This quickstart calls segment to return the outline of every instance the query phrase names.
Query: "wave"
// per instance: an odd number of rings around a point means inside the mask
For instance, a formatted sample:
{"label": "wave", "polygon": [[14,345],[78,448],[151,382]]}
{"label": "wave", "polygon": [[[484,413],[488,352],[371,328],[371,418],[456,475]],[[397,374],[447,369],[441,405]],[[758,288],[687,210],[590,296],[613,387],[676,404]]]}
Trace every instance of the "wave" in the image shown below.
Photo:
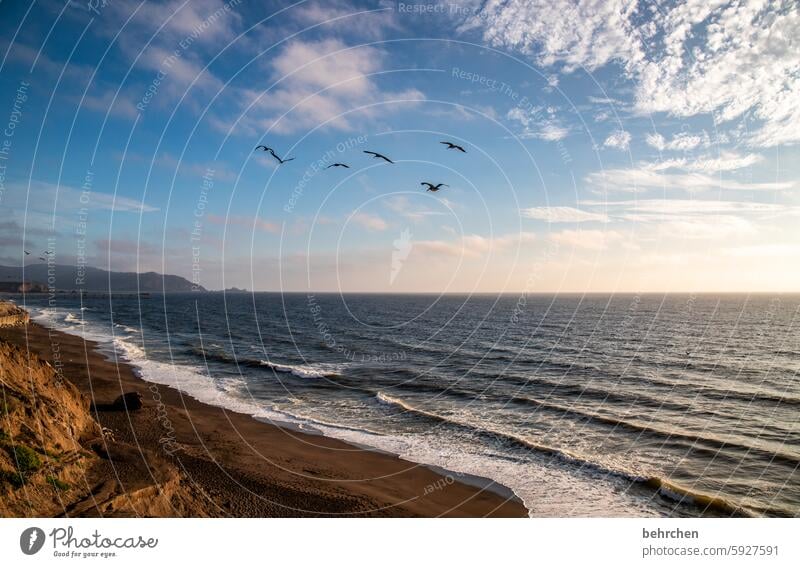
{"label": "wave", "polygon": [[[416,407],[405,401],[388,395],[379,391],[376,397],[379,403],[397,407],[407,412],[422,416],[448,425],[467,430],[485,437],[503,440],[543,455],[555,458],[562,462],[585,469],[589,469],[601,474],[612,476],[648,488],[655,489],[660,496],[682,504],[689,504],[728,515],[743,516],[756,516],[757,512],[746,507],[722,498],[689,489],[674,482],[657,476],[650,476],[620,469],[613,469],[567,450],[541,444],[511,433],[489,429],[457,420]],[[782,515],[780,510],[758,510]]]}
{"label": "wave", "polygon": [[65,316],[64,321],[65,323],[81,325],[85,325],[86,322],[82,319],[76,316],[72,313],[70,312]]}
{"label": "wave", "polygon": [[119,323],[118,323],[114,326],[123,330],[122,331],[133,334],[138,334],[141,332],[139,329],[132,327],[127,326]]}
{"label": "wave", "polygon": [[343,369],[342,365],[320,363],[316,364],[304,364],[300,365],[282,364],[261,360],[260,365],[281,373],[287,373],[302,378],[319,378],[336,377],[340,376]]}
{"label": "wave", "polygon": [[328,363],[287,364],[277,363],[267,360],[242,357],[237,357],[221,348],[192,346],[187,350],[192,354],[201,358],[205,361],[211,361],[245,367],[267,369],[280,373],[291,374],[300,378],[319,378],[338,377],[344,369],[343,365]]}

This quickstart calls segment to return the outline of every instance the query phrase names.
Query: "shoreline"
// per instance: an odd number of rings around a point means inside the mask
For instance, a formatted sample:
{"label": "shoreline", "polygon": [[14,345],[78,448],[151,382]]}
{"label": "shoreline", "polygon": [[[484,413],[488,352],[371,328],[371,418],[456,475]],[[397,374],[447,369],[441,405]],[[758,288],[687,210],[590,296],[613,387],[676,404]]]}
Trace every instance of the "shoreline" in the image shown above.
{"label": "shoreline", "polygon": [[[181,473],[181,481],[194,496],[195,504],[175,515],[203,516],[262,517],[279,516],[528,517],[528,511],[510,489],[489,479],[460,474],[406,460],[375,448],[359,446],[315,433],[263,421],[249,415],[199,401],[173,387],[145,381],[128,361],[108,359],[98,343],[33,322],[25,326],[0,330],[0,337],[47,361],[94,402],[93,414],[102,427],[112,431],[116,439],[140,448],[142,462],[147,460],[146,454],[155,453],[173,463]],[[144,408],[130,412],[108,409],[119,395],[139,391],[144,401]]]}

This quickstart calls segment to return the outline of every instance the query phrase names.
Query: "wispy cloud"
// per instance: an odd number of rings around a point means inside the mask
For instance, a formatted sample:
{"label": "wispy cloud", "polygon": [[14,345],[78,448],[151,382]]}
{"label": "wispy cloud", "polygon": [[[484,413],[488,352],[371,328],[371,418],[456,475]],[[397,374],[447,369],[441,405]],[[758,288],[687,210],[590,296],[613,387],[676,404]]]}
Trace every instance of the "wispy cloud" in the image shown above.
{"label": "wispy cloud", "polygon": [[[374,76],[382,70],[386,53],[377,48],[368,46],[349,46],[339,39],[330,38],[316,41],[294,41],[269,62],[269,72],[273,85],[265,84],[269,91],[247,89],[239,93],[241,111],[246,113],[242,125],[259,134],[268,129],[277,133],[289,133],[322,125],[339,130],[353,130],[355,121],[393,111],[425,98],[421,92],[413,88],[400,91],[387,91],[380,88]],[[374,105],[388,101],[399,101],[394,104],[382,105],[379,109]]]}
{"label": "wispy cloud", "polygon": [[[93,191],[86,194],[80,189],[65,185],[60,185],[34,180],[29,186],[24,183],[16,182],[8,185],[3,205],[10,208],[21,208],[27,206],[29,210],[44,213],[56,213],[81,209],[94,210],[104,210],[118,212],[147,213],[158,211],[159,209],[133,198]],[[35,195],[34,199],[27,200],[26,196],[29,190],[31,195]]]}
{"label": "wispy cloud", "polygon": [[644,164],[637,167],[606,170],[589,174],[585,179],[591,190],[611,193],[618,192],[639,192],[656,189],[664,191],[686,191],[690,192],[716,190],[751,191],[782,191],[795,188],[796,184],[792,182],[752,182],[720,177],[698,172],[686,173],[666,173],[654,168],[649,164]]}
{"label": "wispy cloud", "polygon": [[523,209],[519,212],[523,217],[537,220],[541,220],[553,223],[569,223],[588,222],[592,221],[599,222],[609,222],[608,216],[604,213],[592,212],[571,207],[561,206],[553,206],[551,207],[532,207]]}
{"label": "wispy cloud", "polygon": [[521,232],[497,236],[465,235],[458,239],[452,240],[426,240],[415,242],[413,254],[423,253],[427,255],[478,258],[490,252],[500,252],[516,246],[535,241],[537,237],[535,233],[529,232]]}
{"label": "wispy cloud", "polygon": [[506,118],[516,123],[521,126],[521,130],[517,135],[521,138],[537,138],[549,141],[559,141],[567,137],[570,131],[567,127],[563,125],[555,115],[555,109],[546,109],[542,107],[535,107],[530,109],[526,109],[515,107],[508,111]]}
{"label": "wispy cloud", "polygon": [[364,212],[355,213],[351,218],[352,221],[366,229],[372,231],[384,231],[390,226],[382,217]]}
{"label": "wispy cloud", "polygon": [[[747,142],[753,146],[766,147],[800,141],[800,51],[796,48],[800,35],[800,9],[779,0],[740,2],[722,0],[711,2],[689,1],[660,5],[658,10],[641,10],[638,3],[625,0],[581,0],[565,3],[542,0],[493,0],[482,4],[480,11],[469,18],[462,29],[481,29],[486,40],[493,44],[515,49],[530,55],[542,66],[562,64],[567,72],[583,67],[591,71],[617,61],[634,81],[634,108],[641,113],[661,112],[684,117],[712,113],[720,123],[750,115],[758,121],[758,127],[747,136]],[[694,143],[694,140],[684,139],[678,143]]]}

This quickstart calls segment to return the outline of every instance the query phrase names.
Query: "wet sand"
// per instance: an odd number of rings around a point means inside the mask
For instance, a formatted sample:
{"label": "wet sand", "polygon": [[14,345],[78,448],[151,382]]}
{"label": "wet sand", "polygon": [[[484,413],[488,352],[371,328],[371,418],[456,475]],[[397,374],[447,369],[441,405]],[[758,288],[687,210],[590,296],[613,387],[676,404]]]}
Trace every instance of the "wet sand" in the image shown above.
{"label": "wet sand", "polygon": [[[164,515],[255,517],[351,516],[450,517],[527,517],[523,504],[502,486],[475,486],[475,478],[462,483],[458,477],[386,454],[361,448],[333,439],[265,423],[246,415],[201,403],[175,389],[142,381],[127,362],[109,360],[97,350],[95,343],[32,323],[22,327],[0,329],[0,337],[50,362],[95,403],[91,410],[102,427],[110,429],[116,441],[144,449],[125,459],[140,458],[139,469],[155,467],[148,455],[154,454],[174,464],[180,472],[182,488],[191,495],[189,507],[184,503]],[[145,406],[137,411],[121,411],[111,406],[116,397],[128,392],[140,392]],[[125,467],[114,469],[124,489]]]}

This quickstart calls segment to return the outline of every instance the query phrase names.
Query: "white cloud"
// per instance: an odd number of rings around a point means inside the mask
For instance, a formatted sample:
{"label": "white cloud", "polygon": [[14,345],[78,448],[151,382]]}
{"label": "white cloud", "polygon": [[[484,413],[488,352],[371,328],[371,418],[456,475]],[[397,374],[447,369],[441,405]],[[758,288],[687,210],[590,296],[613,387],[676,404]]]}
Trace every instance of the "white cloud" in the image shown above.
{"label": "white cloud", "polygon": [[[245,121],[255,133],[270,129],[278,133],[289,133],[325,124],[330,127],[342,130],[352,130],[354,118],[376,116],[424,99],[424,95],[415,89],[394,92],[381,90],[371,75],[377,73],[382,69],[385,53],[377,48],[366,46],[350,47],[337,38],[317,41],[294,41],[270,61],[269,69],[274,85],[269,92],[250,89],[242,92],[241,105],[248,114]],[[385,101],[400,101],[392,104],[372,106]]]}
{"label": "white cloud", "polygon": [[534,107],[527,110],[517,107],[508,111],[506,118],[518,123],[522,127],[522,131],[517,135],[521,138],[537,138],[549,141],[558,141],[565,138],[569,133],[569,129],[563,126],[555,116],[555,109],[546,109],[542,107]]}
{"label": "white cloud", "polygon": [[687,191],[725,190],[746,191],[776,191],[787,190],[795,188],[796,184],[792,182],[744,182],[699,172],[683,173],[664,173],[648,164],[643,164],[638,167],[603,170],[589,174],[586,178],[587,183],[596,191],[611,192],[639,192],[654,189],[669,191],[681,190]]}
{"label": "white cloud", "polygon": [[644,199],[636,200],[598,201],[584,200],[579,203],[588,207],[601,207],[605,209],[658,215],[728,213],[757,214],[773,214],[788,211],[787,206],[771,203],[765,203],[740,201],[679,199]]}
{"label": "white cloud", "polygon": [[545,0],[488,0],[477,15],[467,21],[467,26],[481,26],[486,40],[494,45],[518,49],[534,56],[538,63],[546,66],[563,61],[570,71],[579,67],[598,68],[614,58],[634,59],[640,51],[637,34],[630,34],[630,26],[624,25],[636,11],[636,4],[625,0],[589,1],[564,3]]}
{"label": "white cloud", "polygon": [[456,240],[422,240],[414,243],[413,254],[423,253],[427,255],[477,258],[491,252],[499,252],[510,249],[516,246],[535,241],[537,236],[531,232],[522,232],[498,236],[466,235]]}
{"label": "white cloud", "polygon": [[566,223],[596,221],[601,222],[608,222],[608,216],[602,213],[591,212],[570,207],[556,206],[554,207],[534,207],[523,209],[520,212],[522,217],[538,220],[542,220],[553,223]]}
{"label": "white cloud", "polygon": [[763,226],[779,216],[797,214],[797,210],[793,207],[771,203],[680,199],[646,199],[642,200],[598,201],[584,200],[579,203],[586,208],[602,207],[607,212],[612,221],[629,221],[645,227],[654,227],[639,234],[652,240],[665,241],[672,241],[676,239],[695,239],[714,240],[737,237],[751,237],[757,233],[759,224]]}
{"label": "white cloud", "polygon": [[623,151],[628,150],[631,139],[631,135],[629,132],[622,130],[616,130],[608,136],[603,145],[610,148],[615,148]]}
{"label": "white cloud", "polygon": [[[408,196],[404,195],[396,195],[387,199],[385,203],[386,208],[393,212],[398,214],[411,221],[418,222],[426,218],[434,216],[441,216],[451,214],[446,211],[436,211],[417,203],[412,203]],[[421,198],[416,198],[415,201],[417,201]]]}
{"label": "white cloud", "polygon": [[[103,210],[117,212],[128,212],[141,213],[154,212],[160,210],[137,199],[93,191],[85,197],[81,189],[65,185],[60,185],[34,180],[29,186],[25,183],[8,184],[3,205],[12,208],[25,207],[29,210],[44,213],[58,213],[77,210],[84,208],[88,210]],[[26,203],[26,195],[29,191],[32,198]]]}
{"label": "white cloud", "polygon": [[686,132],[681,132],[675,135],[668,142],[662,134],[648,134],[645,141],[651,146],[661,151],[667,150],[674,151],[688,151],[702,146],[707,148],[712,144],[709,136],[705,131],[699,134],[695,134]]}
{"label": "white cloud", "polygon": [[727,151],[721,151],[717,157],[705,156],[691,160],[684,158],[679,158],[664,160],[650,165],[649,168],[655,171],[660,171],[672,169],[710,173],[725,171],[730,171],[749,167],[763,161],[763,156],[756,154],[748,154],[742,155],[735,152]]}
{"label": "white cloud", "polygon": [[495,45],[516,49],[528,54],[543,66],[562,63],[567,71],[583,67],[592,71],[613,61],[620,63],[628,76],[634,79],[634,107],[640,113],[662,112],[682,117],[713,113],[717,121],[724,122],[752,116],[759,124],[746,139],[752,146],[767,147],[800,141],[800,24],[800,11],[797,4],[780,0],[691,0],[648,7],[626,0],[578,0],[568,3],[545,0],[487,0],[476,15],[468,20],[463,29],[480,27],[486,40]]}
{"label": "white cloud", "polygon": [[354,214],[350,219],[357,224],[371,231],[382,231],[387,229],[389,225],[384,219],[379,216],[370,214],[368,213],[361,212]]}

